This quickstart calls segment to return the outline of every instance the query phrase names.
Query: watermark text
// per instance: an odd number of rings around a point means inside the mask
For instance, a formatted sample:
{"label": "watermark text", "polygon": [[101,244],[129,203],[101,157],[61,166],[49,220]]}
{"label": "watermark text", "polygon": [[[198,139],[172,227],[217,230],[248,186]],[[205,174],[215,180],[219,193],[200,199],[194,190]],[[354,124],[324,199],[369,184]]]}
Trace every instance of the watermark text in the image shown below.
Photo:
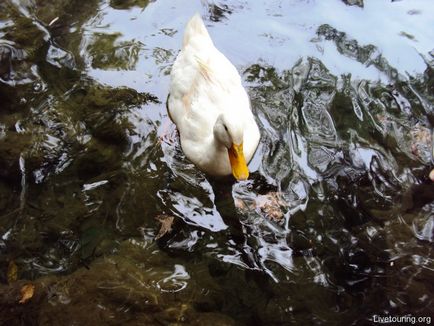
{"label": "watermark text", "polygon": [[374,323],[385,324],[395,324],[399,323],[422,324],[430,325],[431,323],[431,317],[429,316],[413,316],[409,315],[403,316],[398,316],[386,315],[382,316],[378,315],[373,315],[373,321]]}

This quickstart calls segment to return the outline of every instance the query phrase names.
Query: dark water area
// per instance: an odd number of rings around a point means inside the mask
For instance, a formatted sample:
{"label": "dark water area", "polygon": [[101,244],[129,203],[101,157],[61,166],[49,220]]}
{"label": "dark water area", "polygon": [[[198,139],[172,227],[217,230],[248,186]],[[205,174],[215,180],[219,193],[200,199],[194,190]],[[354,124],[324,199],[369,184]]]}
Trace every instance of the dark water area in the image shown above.
{"label": "dark water area", "polygon": [[[210,325],[369,324],[378,316],[434,317],[434,203],[434,186],[427,176],[433,167],[434,79],[434,15],[432,0],[278,1],[147,1],[7,0],[0,3],[0,325],[144,325],[164,324]],[[198,170],[183,156],[175,128],[169,121],[165,107],[171,66],[180,48],[184,25],[195,12],[200,12],[217,47],[234,63],[244,80],[261,133],[261,143],[250,165],[251,175],[249,181],[212,180]],[[36,286],[33,298],[19,305],[19,289],[28,282]],[[162,216],[174,217],[170,232],[160,232]],[[9,277],[12,265],[16,267],[16,278]]]}

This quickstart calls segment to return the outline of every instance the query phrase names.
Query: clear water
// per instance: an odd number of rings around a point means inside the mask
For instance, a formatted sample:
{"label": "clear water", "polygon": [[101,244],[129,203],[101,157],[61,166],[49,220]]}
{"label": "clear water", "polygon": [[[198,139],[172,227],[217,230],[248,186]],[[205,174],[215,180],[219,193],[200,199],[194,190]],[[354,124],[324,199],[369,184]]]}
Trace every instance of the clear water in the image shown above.
{"label": "clear water", "polygon": [[[365,324],[373,321],[374,316],[433,316],[433,291],[434,187],[427,179],[432,166],[432,128],[434,107],[434,17],[431,0],[298,1],[121,1],[5,0],[0,5],[0,293],[8,292],[7,272],[10,261],[17,263],[19,281],[28,280],[38,285],[35,301],[21,309],[10,308],[1,300],[0,320],[10,324],[171,324]],[[248,90],[262,135],[260,145],[250,165],[250,181],[210,180],[185,159],[165,110],[170,68],[178,52],[185,23],[195,12],[201,13],[217,47],[237,66]],[[175,217],[172,232],[155,241],[161,225],[156,217],[163,214]]]}

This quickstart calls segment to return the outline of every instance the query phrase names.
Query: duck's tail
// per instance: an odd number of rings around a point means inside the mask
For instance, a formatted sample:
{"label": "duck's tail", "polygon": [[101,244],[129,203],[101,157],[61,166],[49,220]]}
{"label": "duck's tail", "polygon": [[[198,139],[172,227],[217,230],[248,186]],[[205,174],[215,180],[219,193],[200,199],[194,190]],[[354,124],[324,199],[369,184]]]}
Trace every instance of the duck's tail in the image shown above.
{"label": "duck's tail", "polygon": [[183,43],[183,47],[184,47],[191,42],[196,38],[200,39],[200,42],[208,43],[209,41],[212,45],[212,41],[201,17],[197,12],[189,21],[186,26],[184,34]]}

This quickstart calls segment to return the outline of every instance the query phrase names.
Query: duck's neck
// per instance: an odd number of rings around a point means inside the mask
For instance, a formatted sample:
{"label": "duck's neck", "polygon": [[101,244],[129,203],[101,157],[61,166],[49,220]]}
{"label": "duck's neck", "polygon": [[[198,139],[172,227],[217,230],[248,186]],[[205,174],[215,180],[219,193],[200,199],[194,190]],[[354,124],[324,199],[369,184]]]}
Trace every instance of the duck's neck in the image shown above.
{"label": "duck's neck", "polygon": [[216,174],[220,175],[225,174],[229,174],[231,170],[230,169],[229,161],[228,156],[228,152],[226,147],[214,137],[210,137],[207,149],[207,153],[204,153],[203,157],[204,159],[203,164],[206,171],[212,171]]}

